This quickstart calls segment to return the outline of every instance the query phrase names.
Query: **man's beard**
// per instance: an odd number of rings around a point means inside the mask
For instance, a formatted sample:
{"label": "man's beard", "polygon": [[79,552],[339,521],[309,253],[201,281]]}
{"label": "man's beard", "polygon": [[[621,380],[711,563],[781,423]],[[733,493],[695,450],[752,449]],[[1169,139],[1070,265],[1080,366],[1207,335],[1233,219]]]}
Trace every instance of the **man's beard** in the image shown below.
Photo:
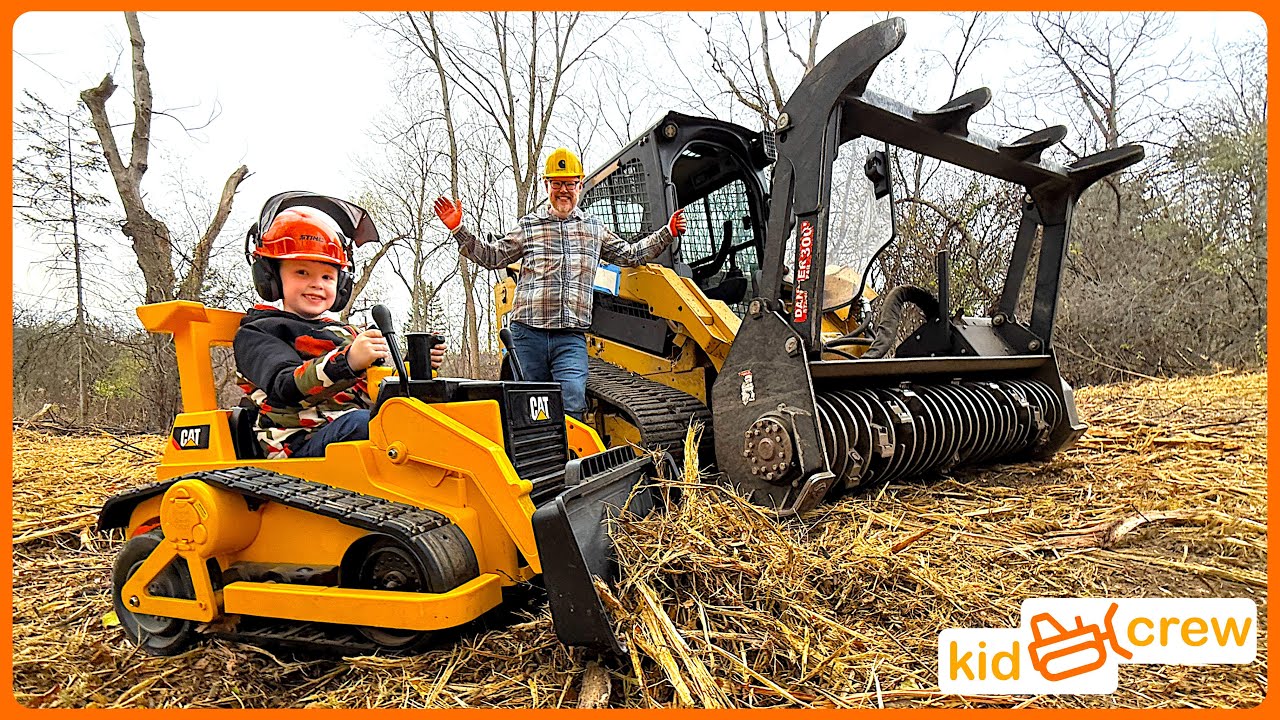
{"label": "man's beard", "polygon": [[561,196],[553,196],[551,204],[556,211],[566,216],[571,213],[576,205],[576,199],[571,197]]}

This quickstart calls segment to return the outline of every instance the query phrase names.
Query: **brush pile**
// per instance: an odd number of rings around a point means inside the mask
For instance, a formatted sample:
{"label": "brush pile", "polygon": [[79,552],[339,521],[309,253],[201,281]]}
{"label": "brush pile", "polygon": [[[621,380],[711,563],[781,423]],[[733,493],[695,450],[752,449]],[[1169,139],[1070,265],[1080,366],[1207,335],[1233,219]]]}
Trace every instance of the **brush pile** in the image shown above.
{"label": "brush pile", "polygon": [[[724,487],[698,484],[695,467],[667,485],[682,497],[666,514],[624,523],[615,533],[624,577],[606,598],[631,653],[625,659],[603,659],[558,644],[545,606],[494,629],[469,628],[441,639],[439,648],[411,657],[322,657],[213,639],[174,659],[139,655],[110,621],[110,565],[122,539],[91,533],[102,499],[150,479],[163,438],[96,436],[70,438],[19,430],[14,439],[14,692],[19,703],[31,707],[569,707],[606,703],[615,707],[800,707],[953,706],[1248,707],[1266,695],[1266,375],[1220,374],[1211,377],[1138,382],[1082,390],[1076,398],[1090,430],[1075,447],[1046,463],[996,466],[913,483],[896,483],[824,506],[802,518],[779,524]],[[1247,597],[1258,601],[1259,658],[1242,666],[1121,666],[1118,692],[1100,696],[987,697],[943,696],[937,690],[937,635],[947,627],[1015,627],[1023,598],[1048,596],[1115,597]]]}

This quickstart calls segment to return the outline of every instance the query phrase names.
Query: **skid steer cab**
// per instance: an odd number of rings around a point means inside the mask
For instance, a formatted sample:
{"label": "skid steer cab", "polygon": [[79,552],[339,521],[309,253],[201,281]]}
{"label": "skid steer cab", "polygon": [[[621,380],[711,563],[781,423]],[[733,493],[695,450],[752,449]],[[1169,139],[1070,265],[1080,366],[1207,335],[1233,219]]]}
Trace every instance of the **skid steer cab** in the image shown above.
{"label": "skid steer cab", "polygon": [[622,447],[607,451],[592,430],[564,416],[558,384],[434,378],[425,359],[414,367],[413,339],[408,367],[394,351],[395,373],[370,369],[373,407],[368,440],[331,444],[323,458],[265,460],[254,436],[252,410],[217,408],[209,347],[230,344],[242,314],[183,301],[141,306],[137,312],[147,330],[174,335],[185,411],[177,418],[154,483],[120,493],[103,504],[98,530],[123,529],[127,540],[113,566],[114,609],[127,635],[147,652],[164,656],[182,651],[201,630],[248,640],[319,646],[346,652],[407,651],[430,644],[434,632],[467,624],[503,604],[505,592],[542,578],[560,640],[606,652],[624,652],[597,597],[592,576],[611,581],[616,571],[607,524],[622,511],[643,515],[655,509],[657,495],[645,481],[674,466]]}

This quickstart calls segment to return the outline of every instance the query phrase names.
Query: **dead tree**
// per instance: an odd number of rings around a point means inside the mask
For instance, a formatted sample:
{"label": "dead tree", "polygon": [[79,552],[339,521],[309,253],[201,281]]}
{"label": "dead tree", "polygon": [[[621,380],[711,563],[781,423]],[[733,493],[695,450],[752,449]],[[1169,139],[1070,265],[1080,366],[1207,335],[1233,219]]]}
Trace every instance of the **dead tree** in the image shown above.
{"label": "dead tree", "polygon": [[362,163],[363,188],[374,199],[369,205],[385,234],[390,236],[383,249],[396,247],[387,257],[391,269],[411,296],[407,331],[430,331],[430,308],[440,288],[460,272],[456,241],[443,232],[431,208],[443,181],[437,166],[444,155],[439,149],[439,128],[434,111],[436,100],[434,94],[411,90],[401,93],[396,106],[385,120],[377,124],[373,138],[381,150],[378,162]]}
{"label": "dead tree", "polygon": [[[447,146],[449,193],[458,198],[466,183],[467,153],[501,154],[502,163],[483,162],[493,174],[483,178],[485,187],[498,187],[514,196],[514,217],[528,213],[539,192],[540,160],[553,133],[553,122],[575,79],[594,64],[604,41],[616,27],[628,21],[629,15],[607,18],[575,12],[438,14],[402,13],[375,21],[405,53],[406,59],[437,88],[444,131],[443,143]],[[480,350],[479,334],[481,325],[476,293],[488,294],[479,286],[483,271],[464,258],[458,265],[464,293],[464,355],[468,368],[477,367]],[[472,196],[464,208],[470,221],[478,218]],[[514,218],[484,218],[506,224]]]}
{"label": "dead tree", "polygon": [[1135,13],[1109,14],[1032,12],[1026,22],[1036,41],[1028,47],[1039,54],[1028,71],[1027,99],[1073,119],[1077,145],[1072,154],[1083,155],[1117,146],[1127,140],[1148,140],[1168,113],[1166,98],[1171,86],[1188,76],[1190,64],[1187,49],[1163,58],[1161,47],[1174,33],[1173,16],[1167,13]]}
{"label": "dead tree", "polygon": [[[817,60],[817,47],[823,21],[829,12],[816,10],[801,21],[789,13],[760,11],[753,28],[744,13],[722,13],[715,15],[705,26],[698,24],[705,34],[705,51],[710,59],[713,71],[733,100],[759,117],[764,129],[773,130],[792,86],[813,68]],[[783,76],[785,70],[773,56],[779,49],[795,60],[794,71],[788,72],[792,77]],[[724,36],[715,35],[715,22],[725,18],[729,28]],[[778,50],[773,47],[780,42]]]}
{"label": "dead tree", "polygon": [[[142,189],[143,177],[147,170],[151,139],[154,99],[144,53],[145,45],[136,12],[125,12],[125,18],[130,38],[134,111],[128,161],[123,157],[105,106],[118,88],[109,72],[97,86],[83,91],[80,96],[88,108],[125,214],[122,230],[131,242],[145,285],[145,302],[153,303],[175,300],[198,300],[214,242],[229,216],[236,190],[249,172],[243,164],[227,178],[215,213],[208,227],[188,254],[190,261],[185,276],[178,278],[173,258],[177,252],[167,224],[148,211]],[[147,375],[153,385],[145,390],[156,403],[157,421],[163,423],[177,410],[180,400],[172,341],[169,336],[152,335],[152,349],[155,372]]]}
{"label": "dead tree", "polygon": [[56,272],[72,276],[76,314],[71,330],[74,336],[78,421],[84,424],[90,396],[89,364],[93,363],[93,347],[87,334],[88,322],[85,270],[102,261],[102,249],[91,237],[111,229],[112,214],[108,209],[108,200],[95,190],[95,176],[105,175],[108,168],[97,143],[88,137],[91,130],[80,106],[69,112],[59,111],[34,94],[27,91],[25,101],[18,107],[14,125],[14,136],[19,146],[13,161],[14,215],[52,245],[55,251],[50,263]]}

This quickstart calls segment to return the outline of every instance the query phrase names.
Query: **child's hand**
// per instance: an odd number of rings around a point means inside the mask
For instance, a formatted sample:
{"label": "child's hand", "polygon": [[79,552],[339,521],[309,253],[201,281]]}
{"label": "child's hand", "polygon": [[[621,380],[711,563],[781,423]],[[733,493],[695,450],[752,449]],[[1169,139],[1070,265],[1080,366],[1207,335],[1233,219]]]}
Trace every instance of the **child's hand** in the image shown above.
{"label": "child's hand", "polygon": [[442,363],[445,353],[447,347],[443,344],[432,346],[430,353],[432,370],[439,369]]}
{"label": "child's hand", "polygon": [[359,334],[354,340],[347,352],[348,365],[357,373],[362,373],[378,360],[390,357],[389,347],[381,332],[376,329],[368,329]]}

